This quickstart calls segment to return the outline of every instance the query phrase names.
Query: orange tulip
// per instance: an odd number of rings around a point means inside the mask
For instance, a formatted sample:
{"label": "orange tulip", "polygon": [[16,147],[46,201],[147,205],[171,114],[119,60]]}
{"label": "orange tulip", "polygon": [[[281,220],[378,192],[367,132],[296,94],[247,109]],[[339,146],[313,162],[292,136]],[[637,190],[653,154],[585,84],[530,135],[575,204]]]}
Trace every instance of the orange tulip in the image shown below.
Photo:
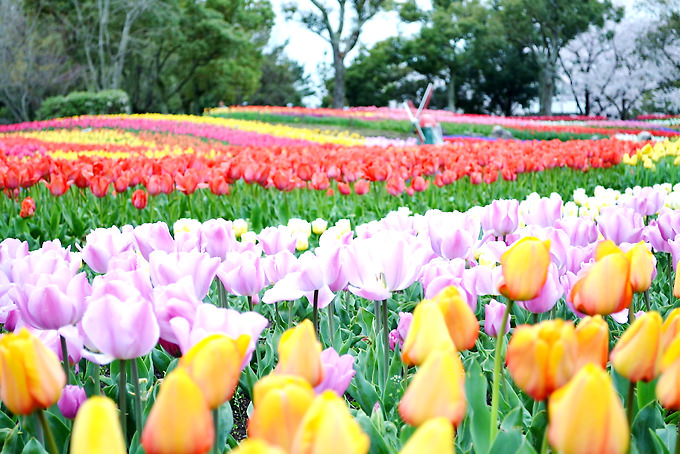
{"label": "orange tulip", "polygon": [[419,427],[412,435],[399,453],[400,454],[418,454],[426,452],[430,452],[440,454],[454,454],[454,432],[453,427],[450,422],[445,418],[434,418],[429,420]]}
{"label": "orange tulip", "polygon": [[680,359],[680,335],[671,341],[668,346],[662,354],[659,364],[659,371],[663,372],[679,359]]}
{"label": "orange tulip", "polygon": [[10,333],[2,335],[0,339],[0,398],[13,414],[29,414],[38,409],[45,409],[56,403],[66,383],[66,377],[57,356],[43,345],[41,341],[24,328],[17,334]]}
{"label": "orange tulip", "polygon": [[597,260],[573,286],[570,294],[570,298],[576,310],[591,315],[599,314],[605,315],[621,311],[629,306],[632,299],[632,286],[630,282],[630,265],[624,253],[615,246],[611,246],[607,240],[599,244],[596,253]]}
{"label": "orange tulip", "polygon": [[630,279],[632,287],[634,293],[640,293],[649,289],[651,285],[655,269],[655,263],[653,255],[644,242],[639,242],[628,250],[626,257],[630,263]]}
{"label": "orange tulip", "polygon": [[418,365],[422,364],[430,353],[438,349],[449,349],[455,347],[444,318],[438,304],[430,300],[424,300],[419,303],[414,310],[412,321],[402,349],[402,361],[407,365]]}
{"label": "orange tulip", "polygon": [[567,383],[574,373],[576,369],[578,350],[578,342],[573,324],[560,319],[545,321],[535,325],[521,325],[516,328],[508,345],[506,360],[509,372],[516,384],[534,399],[538,401],[544,400],[554,391]]}
{"label": "orange tulip", "polygon": [[680,410],[680,361],[676,359],[675,361],[663,369],[656,386],[656,396],[663,407],[670,410]]}
{"label": "orange tulip", "polygon": [[236,448],[229,453],[232,454],[286,454],[286,451],[276,446],[269,445],[265,441],[257,439],[246,439]]}
{"label": "orange tulip", "polygon": [[214,443],[214,429],[210,409],[201,390],[184,368],[178,367],[165,377],[155,402],[150,412],[142,434],[141,441],[146,454],[173,454],[177,453],[200,454],[208,452]]}
{"label": "orange tulip", "polygon": [[621,375],[633,382],[642,381],[652,381],[657,375],[662,352],[660,348],[662,319],[658,312],[650,311],[635,319],[622,335],[611,352],[610,359],[615,370]]}
{"label": "orange tulip", "polygon": [[666,319],[663,324],[661,330],[661,348],[662,352],[665,352],[672,342],[680,332],[680,308],[675,308],[667,315]]}
{"label": "orange tulip", "polygon": [[419,369],[403,395],[398,407],[399,414],[404,421],[413,426],[420,426],[431,418],[444,417],[457,427],[463,419],[466,411],[466,400],[464,388],[465,373],[460,359],[455,349],[451,348],[447,350],[437,350],[431,353]]}
{"label": "orange tulip", "polygon": [[450,336],[457,350],[461,351],[470,349],[474,346],[479,334],[480,327],[477,318],[459,292],[454,286],[450,286],[439,292],[432,300],[438,305],[443,316]]}
{"label": "orange tulip", "polygon": [[538,296],[546,281],[549,265],[551,261],[550,254],[550,240],[543,242],[534,237],[525,237],[515,243],[501,256],[502,278],[499,287],[500,293],[512,300],[531,300]]}
{"label": "orange tulip", "polygon": [[93,396],[84,402],[79,409],[75,419],[71,436],[70,454],[88,454],[95,453],[126,454],[127,450],[119,420],[118,409],[112,400],[103,396]]}
{"label": "orange tulip", "polygon": [[261,439],[290,453],[295,436],[304,416],[314,400],[315,396],[314,391],[307,381],[300,376],[270,374],[257,382],[254,387],[253,396],[253,403],[254,409],[249,419],[248,426],[248,434],[250,438]]}
{"label": "orange tulip", "polygon": [[179,361],[179,366],[184,367],[191,377],[201,389],[211,409],[217,408],[232,397],[239,379],[242,363],[251,337],[247,335],[242,335],[236,340],[222,334],[215,334],[206,337],[189,350]]}
{"label": "orange tulip", "polygon": [[279,360],[275,370],[276,374],[285,374],[298,375],[304,378],[313,386],[318,385],[323,379],[324,372],[321,357],[322,347],[316,336],[312,322],[307,318],[295,327],[287,330],[281,336],[278,347]]}
{"label": "orange tulip", "polygon": [[291,452],[295,454],[313,454],[317,453],[332,454],[367,454],[370,447],[370,439],[361,429],[348,410],[343,399],[339,397],[332,391],[325,391],[315,399],[302,421],[297,433]]}
{"label": "orange tulip", "polygon": [[578,343],[578,354],[576,360],[575,372],[583,366],[588,363],[599,364],[602,368],[606,368],[609,354],[609,332],[608,325],[600,315],[586,317],[580,321],[575,330]]}
{"label": "orange tulip", "polygon": [[613,386],[610,376],[597,365],[588,363],[566,385],[553,393],[549,400],[549,423],[548,432],[549,442],[556,451],[565,454],[577,454],[589,452],[612,453],[626,453],[629,443],[629,428],[621,401]]}

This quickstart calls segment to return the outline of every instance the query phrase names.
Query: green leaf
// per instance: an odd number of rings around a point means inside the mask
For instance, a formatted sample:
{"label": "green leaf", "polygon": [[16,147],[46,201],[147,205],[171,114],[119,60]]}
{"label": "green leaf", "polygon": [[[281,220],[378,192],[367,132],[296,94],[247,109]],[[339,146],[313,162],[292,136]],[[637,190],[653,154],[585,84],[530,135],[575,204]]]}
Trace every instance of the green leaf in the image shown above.
{"label": "green leaf", "polygon": [[508,413],[503,419],[501,426],[501,430],[511,430],[515,428],[523,428],[522,407],[516,407]]}
{"label": "green leaf", "polygon": [[217,409],[219,423],[218,426],[218,432],[216,435],[215,444],[218,448],[218,452],[223,452],[224,448],[227,444],[227,439],[234,425],[234,421],[232,409],[230,403],[226,402]]}
{"label": "green leaf", "polygon": [[640,410],[637,414],[632,425],[632,438],[639,452],[644,453],[649,453],[654,452],[654,441],[649,430],[659,429],[665,427],[662,414],[659,407],[656,402],[652,402]]}
{"label": "green leaf", "polygon": [[643,381],[638,381],[636,386],[637,392],[637,400],[638,408],[642,408],[651,402],[656,401],[656,396],[655,392],[657,379],[656,379],[648,383]]}
{"label": "green leaf", "polygon": [[375,426],[371,418],[369,418],[364,412],[359,412],[355,417],[355,419],[365,433],[370,437],[371,443],[370,445],[371,449],[371,454],[392,454],[380,431]]}
{"label": "green leaf", "polygon": [[466,375],[465,386],[466,395],[469,406],[469,410],[470,428],[476,453],[485,454],[489,452],[489,447],[490,410],[487,404],[487,383],[486,378],[482,372],[481,367],[477,361],[473,360],[470,364]]}
{"label": "green leaf", "polygon": [[367,414],[372,413],[375,403],[379,401],[379,397],[373,385],[366,380],[361,369],[358,369],[347,391],[358,404],[363,411]]}
{"label": "green leaf", "polygon": [[21,454],[48,454],[48,453],[36,438],[32,437],[29,442],[25,444]]}
{"label": "green leaf", "polygon": [[513,430],[509,431],[500,431],[497,436],[490,450],[490,454],[497,454],[514,453],[518,452],[523,438],[522,433],[518,430]]}
{"label": "green leaf", "polygon": [[22,451],[22,439],[20,430],[19,425],[16,425],[11,431],[6,438],[1,454],[15,454]]}
{"label": "green leaf", "polygon": [[[671,442],[664,442],[660,436],[655,432],[650,429],[651,437],[655,447],[655,452],[663,454],[670,454],[669,447],[671,450]],[[668,429],[662,429],[665,431]],[[674,438],[672,440],[674,443]]]}

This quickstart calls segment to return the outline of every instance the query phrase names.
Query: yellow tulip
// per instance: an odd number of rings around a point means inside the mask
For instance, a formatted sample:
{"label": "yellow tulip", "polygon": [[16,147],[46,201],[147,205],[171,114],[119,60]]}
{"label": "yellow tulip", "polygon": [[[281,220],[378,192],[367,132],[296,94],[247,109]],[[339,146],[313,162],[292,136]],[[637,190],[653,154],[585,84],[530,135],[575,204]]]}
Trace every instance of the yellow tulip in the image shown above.
{"label": "yellow tulip", "polygon": [[166,376],[161,386],[155,402],[150,412],[141,437],[141,442],[147,454],[203,454],[210,450],[214,442],[214,432],[212,416],[208,405],[200,388],[191,378],[185,368],[179,367]]}
{"label": "yellow tulip", "polygon": [[248,423],[248,434],[250,438],[260,439],[290,452],[296,434],[302,420],[315,398],[314,391],[307,381],[300,376],[270,374],[257,382],[254,387],[253,396],[253,410]]}
{"label": "yellow tulip", "polygon": [[512,300],[531,300],[538,296],[546,281],[549,265],[551,261],[550,254],[550,240],[543,242],[534,237],[524,237],[517,242],[501,256],[502,278],[499,287],[500,293]]}
{"label": "yellow tulip", "polygon": [[655,270],[654,256],[646,246],[644,242],[639,242],[626,252],[626,257],[630,263],[630,280],[633,292],[636,293],[644,292],[650,288],[653,274]]}
{"label": "yellow tulip", "polygon": [[10,411],[15,414],[31,414],[34,410],[48,408],[57,402],[66,382],[66,377],[57,356],[50,350],[46,348],[38,338],[29,333],[27,329],[23,328],[16,334],[10,333],[2,335],[0,339],[0,398]]}
{"label": "yellow tulip", "polygon": [[619,339],[610,355],[610,359],[615,370],[621,375],[633,382],[642,381],[652,381],[658,373],[661,356],[661,333],[662,319],[658,312],[652,311],[646,313],[634,320],[632,324],[628,327]]}
{"label": "yellow tulip", "polygon": [[454,445],[454,431],[451,422],[444,418],[434,418],[429,420],[419,427],[412,435],[399,453],[400,454],[420,454],[426,452],[430,452],[440,454],[452,454],[455,452]]}
{"label": "yellow tulip", "polygon": [[179,361],[179,366],[184,367],[190,376],[201,389],[211,409],[217,408],[232,397],[239,379],[242,364],[251,337],[247,335],[242,335],[236,340],[222,334],[215,334],[206,337],[190,349]]}
{"label": "yellow tulip", "polygon": [[430,353],[438,349],[449,349],[455,347],[444,318],[438,304],[430,300],[424,300],[417,305],[413,314],[413,318],[404,343],[401,356],[405,365],[419,365],[423,363]]}
{"label": "yellow tulip", "polygon": [[438,305],[444,319],[450,336],[453,341],[455,346],[458,351],[468,350],[474,346],[479,334],[479,323],[474,313],[454,286],[450,286],[439,292],[432,300]]}
{"label": "yellow tulip", "polygon": [[114,454],[125,454],[127,451],[119,420],[118,410],[115,403],[109,398],[102,396],[93,396],[84,402],[79,409],[74,422],[71,438],[70,453],[75,454],[107,453]]}
{"label": "yellow tulip", "polygon": [[413,426],[420,426],[430,419],[437,417],[444,417],[456,427],[462,422],[466,409],[466,400],[464,388],[465,373],[460,358],[454,348],[446,350],[437,350],[431,353],[416,373],[413,379],[407,388],[399,404],[398,409],[401,418],[407,423]]}
{"label": "yellow tulip", "polygon": [[575,372],[578,350],[578,342],[573,324],[560,319],[545,321],[535,325],[521,325],[516,328],[509,343],[506,358],[508,371],[517,385],[534,399],[538,401],[544,400],[554,391],[568,382]]}
{"label": "yellow tulip", "polygon": [[575,372],[588,363],[599,364],[602,368],[606,368],[609,354],[609,330],[606,321],[599,315],[584,317],[576,327],[575,332],[578,343],[578,354],[576,360]]}
{"label": "yellow tulip", "polygon": [[276,446],[269,445],[265,441],[258,439],[246,439],[236,448],[229,453],[232,454],[286,454],[286,451]]}
{"label": "yellow tulip", "polygon": [[361,429],[348,410],[343,399],[339,397],[332,391],[325,391],[315,399],[302,421],[297,433],[291,452],[295,454],[313,454],[317,453],[332,454],[367,454],[370,447],[370,439]]}
{"label": "yellow tulip", "polygon": [[675,338],[680,332],[680,308],[675,308],[667,315],[666,319],[663,324],[661,330],[661,348],[662,352],[665,352]]}
{"label": "yellow tulip", "polygon": [[628,307],[632,299],[632,286],[630,282],[630,265],[624,253],[618,250],[600,257],[573,286],[570,295],[572,301],[576,310],[591,315],[599,314],[604,315],[618,312]]}
{"label": "yellow tulip", "polygon": [[[678,273],[678,269],[676,269],[676,271],[674,281],[673,294],[676,298],[680,298],[680,273]],[[677,267],[680,269],[680,266]]]}
{"label": "yellow tulip", "polygon": [[556,451],[565,454],[577,454],[589,452],[612,453],[626,453],[629,443],[629,428],[623,406],[608,374],[597,365],[591,363],[585,366],[563,387],[554,392],[549,398],[549,423],[548,432],[549,442]]}
{"label": "yellow tulip", "polygon": [[287,330],[281,336],[278,347],[279,360],[275,370],[276,374],[285,374],[298,375],[304,378],[313,386],[318,385],[323,379],[324,372],[321,357],[322,347],[316,336],[312,322],[307,318],[295,327]]}
{"label": "yellow tulip", "polygon": [[656,386],[656,395],[661,405],[665,408],[671,410],[680,410],[680,361],[676,359],[675,361],[666,367],[660,376]]}

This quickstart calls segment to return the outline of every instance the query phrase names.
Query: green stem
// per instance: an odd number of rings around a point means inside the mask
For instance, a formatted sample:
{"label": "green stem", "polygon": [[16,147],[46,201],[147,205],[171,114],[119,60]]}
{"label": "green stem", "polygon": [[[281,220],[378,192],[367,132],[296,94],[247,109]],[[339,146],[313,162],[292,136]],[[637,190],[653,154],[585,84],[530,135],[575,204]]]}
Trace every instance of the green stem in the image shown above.
{"label": "green stem", "polygon": [[44,414],[44,410],[40,409],[37,412],[38,418],[43,429],[43,430],[47,444],[46,448],[49,448],[49,451],[53,454],[60,454],[56,444],[53,434]]}
{"label": "green stem", "polygon": [[335,326],[334,319],[334,300],[332,300],[328,307],[329,331],[330,329],[330,342],[331,346],[334,346],[334,340],[335,336],[334,329],[335,329],[334,324]]}
{"label": "green stem", "polygon": [[511,299],[507,305],[503,317],[502,322],[497,335],[494,363],[492,390],[492,396],[490,420],[489,443],[492,446],[498,430],[498,408],[499,392],[501,368],[502,347],[506,326],[513,302]]}
{"label": "green stem", "polygon": [[131,374],[131,378],[133,382],[134,394],[134,408],[136,420],[136,430],[139,437],[141,438],[143,423],[143,414],[142,410],[140,389],[139,382],[139,376],[137,364],[137,360],[135,359],[130,362]]}
{"label": "green stem", "polygon": [[384,373],[383,382],[386,386],[388,375],[389,361],[388,357],[389,355],[389,344],[388,321],[388,313],[387,300],[383,300],[381,303],[381,319],[382,337],[383,367]]}
{"label": "green stem", "polygon": [[225,308],[227,307],[227,295],[226,290],[223,284],[220,279],[216,277],[218,293],[218,307]]}
{"label": "green stem", "polygon": [[675,454],[680,454],[680,418],[678,418],[677,425],[676,442],[675,447],[675,451],[674,449]]}
{"label": "green stem", "polygon": [[537,324],[538,322],[538,313],[532,313],[532,324]]}
{"label": "green stem", "polygon": [[541,446],[540,454],[547,454],[549,449],[548,446],[549,446],[548,439],[549,422],[548,422],[545,429]]}
{"label": "green stem", "polygon": [[124,440],[128,439],[127,438],[126,423],[127,408],[126,389],[126,360],[120,358],[119,363],[119,378],[118,389],[119,399],[120,421],[121,426]]}
{"label": "green stem", "polygon": [[254,308],[252,296],[247,296],[248,307],[251,312],[255,309]]}
{"label": "green stem", "polygon": [[648,312],[651,310],[650,297],[649,293],[649,289],[648,289],[644,291],[644,298],[646,309],[647,313]]}
{"label": "green stem", "polygon": [[95,363],[94,366],[94,389],[95,395],[100,395],[101,393],[100,380],[100,365]]}
{"label": "green stem", "polygon": [[70,382],[69,365],[68,349],[67,348],[66,339],[61,335],[59,335],[60,339],[62,356],[62,364],[66,379],[67,386]]}
{"label": "green stem", "polygon": [[45,440],[42,426],[39,419],[38,414],[36,411],[33,415],[34,419],[33,423],[35,430],[35,434],[36,438],[42,446],[45,446]]}
{"label": "green stem", "polygon": [[319,337],[318,313],[318,296],[319,292],[318,290],[314,290],[313,297],[313,324],[318,339]]}
{"label": "green stem", "polygon": [[213,445],[212,452],[216,454],[220,453],[219,447],[217,445],[217,441],[219,430],[219,407],[212,410],[212,415],[214,427],[214,431],[215,441]]}
{"label": "green stem", "polygon": [[628,389],[626,405],[627,405],[627,417],[629,425],[632,430],[633,418],[634,404],[635,404],[634,400],[634,396],[636,384],[637,383],[629,380],[629,385]]}
{"label": "green stem", "polygon": [[275,311],[276,319],[275,323],[278,325],[283,325],[283,323],[280,312],[279,307],[279,302],[276,302],[274,303],[275,307]]}
{"label": "green stem", "polygon": [[294,301],[289,301],[288,312],[288,328],[290,329],[292,326],[293,315],[294,307]]}

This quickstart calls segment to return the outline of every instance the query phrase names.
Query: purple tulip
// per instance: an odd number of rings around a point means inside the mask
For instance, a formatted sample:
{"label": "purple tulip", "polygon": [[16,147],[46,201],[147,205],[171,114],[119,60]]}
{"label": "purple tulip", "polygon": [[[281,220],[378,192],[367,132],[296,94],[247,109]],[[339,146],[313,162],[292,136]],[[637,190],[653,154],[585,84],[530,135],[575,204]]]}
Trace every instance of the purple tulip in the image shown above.
{"label": "purple tulip", "polygon": [[95,276],[92,286],[92,293],[91,298],[95,299],[109,295],[121,300],[133,298],[140,298],[151,301],[153,290],[148,272],[139,269],[131,271],[112,270],[103,275]]}
{"label": "purple tulip", "polygon": [[212,257],[216,257],[223,261],[227,253],[235,248],[238,243],[232,226],[232,222],[221,219],[211,219],[203,223],[200,227],[198,231],[201,252],[206,252]]}
{"label": "purple tulip", "polygon": [[[63,356],[61,346],[61,336],[65,339],[67,347],[68,357],[71,364],[78,364],[82,357],[84,341],[82,331],[79,326],[72,325],[63,327],[58,330],[38,330],[28,327],[33,334],[40,339],[42,343],[56,355],[63,362]],[[19,329],[22,322],[20,321],[16,328]]]}
{"label": "purple tulip", "polygon": [[561,213],[563,202],[559,194],[554,193],[548,198],[541,198],[537,193],[532,193],[527,199],[521,202],[519,206],[519,211],[526,225],[533,225],[543,227],[552,227],[554,223],[561,218]]}
{"label": "purple tulip", "polygon": [[657,217],[656,224],[662,239],[667,241],[675,238],[680,232],[680,210],[672,210],[663,208]]}
{"label": "purple tulip", "polygon": [[626,308],[618,312],[610,314],[613,320],[620,324],[624,324],[628,322],[629,318],[629,308]]}
{"label": "purple tulip", "polygon": [[221,333],[235,339],[244,334],[251,336],[245,359],[242,364],[242,368],[249,363],[261,333],[268,323],[266,318],[255,312],[247,312],[241,313],[233,309],[219,308],[211,304],[203,303],[197,309],[192,323],[181,317],[175,317],[170,322],[182,352],[186,353],[196,344],[209,335]]}
{"label": "purple tulip", "polygon": [[557,267],[554,263],[551,263],[548,269],[548,273],[545,284],[537,297],[531,300],[525,301],[517,301],[517,304],[525,310],[534,313],[543,313],[548,311],[554,307],[557,302],[564,294],[564,289],[561,284],[559,278],[560,278]]}
{"label": "purple tulip", "polygon": [[189,276],[185,276],[175,283],[164,286],[160,286],[153,289],[153,295],[154,309],[160,329],[160,338],[167,342],[177,344],[178,340],[175,335],[170,322],[174,318],[181,317],[193,323],[195,314],[198,308],[202,303],[196,296],[192,278]]}
{"label": "purple tulip", "polygon": [[[506,309],[506,305],[492,298],[485,306],[485,315],[484,330],[489,336],[496,337],[500,329],[504,313]],[[506,323],[505,332],[507,333],[510,329],[510,316]]]}
{"label": "purple tulip", "polygon": [[145,260],[149,260],[151,252],[156,251],[163,251],[167,253],[174,252],[176,248],[175,242],[171,235],[167,224],[163,222],[150,223],[142,224],[134,228],[132,233],[136,244],[137,250],[141,253]]}
{"label": "purple tulip", "polygon": [[267,227],[261,231],[257,238],[265,254],[272,255],[284,250],[286,250],[292,253],[295,252],[296,240],[288,227],[284,226],[280,226],[278,227]]}
{"label": "purple tulip", "polygon": [[463,273],[466,268],[466,261],[460,258],[449,260],[438,257],[424,264],[422,268],[418,280],[422,284],[424,289],[427,289],[434,280],[442,276],[453,276],[462,279]]}
{"label": "purple tulip", "polygon": [[206,253],[201,253],[197,251],[183,251],[175,253],[167,253],[163,251],[155,251],[150,254],[150,268],[151,280],[155,286],[166,285],[179,281],[183,276],[192,276],[194,286],[196,293],[196,297],[201,300],[207,295],[213,280],[220,265],[220,258],[212,258]]}
{"label": "purple tulip", "polygon": [[671,250],[668,244],[669,239],[665,239],[663,238],[660,230],[659,225],[657,220],[653,220],[644,228],[643,238],[652,245],[653,249],[657,252],[661,252],[670,253]]}
{"label": "purple tulip", "polygon": [[596,241],[598,236],[597,226],[594,221],[586,218],[574,217],[566,217],[555,222],[555,228],[563,230],[568,234],[570,242],[572,246],[586,246]]}
{"label": "purple tulip", "polygon": [[276,283],[273,287],[266,291],[262,299],[264,303],[271,304],[281,301],[293,301],[305,296],[313,304],[313,294],[318,291],[317,300],[317,308],[325,308],[331,302],[334,297],[334,293],[329,289],[328,280],[335,271],[327,267],[328,263],[322,262],[322,260],[310,251],[303,253],[298,262],[298,270],[288,274]]}
{"label": "purple tulip", "polygon": [[105,273],[108,269],[108,264],[111,258],[125,251],[132,250],[134,246],[134,238],[130,231],[123,232],[117,227],[114,226],[110,228],[98,228],[89,233],[86,237],[86,244],[82,249],[83,259],[94,272],[101,273]]}
{"label": "purple tulip", "polygon": [[199,232],[202,225],[200,221],[188,218],[183,218],[176,221],[173,226],[175,247],[177,252],[200,252],[200,239]]}
{"label": "purple tulip", "polygon": [[332,347],[324,350],[321,354],[321,358],[324,371],[324,379],[314,389],[317,395],[327,390],[333,390],[339,397],[344,394],[356,372],[353,367],[354,363],[354,356],[347,354],[340,356]]}
{"label": "purple tulip", "polygon": [[680,260],[680,233],[673,239],[668,241],[668,247],[670,251],[672,258],[673,270],[676,271],[678,270],[678,263]]}
{"label": "purple tulip", "polygon": [[0,242],[0,273],[4,274],[9,278],[11,275],[11,265],[13,261],[28,256],[29,254],[29,247],[27,242],[22,242],[13,238],[8,238]]}
{"label": "purple tulip", "polygon": [[297,257],[292,253],[286,250],[284,250],[274,255],[266,256],[262,259],[262,266],[265,272],[266,279],[267,283],[272,284],[277,282],[282,279],[287,275],[299,270],[299,265]]}
{"label": "purple tulip", "polygon": [[583,265],[581,269],[576,273],[568,271],[560,277],[560,282],[562,285],[564,290],[565,302],[570,311],[576,315],[577,317],[582,318],[587,315],[576,310],[572,300],[571,299],[571,290],[576,282],[578,281],[592,264],[593,263],[589,263]]}
{"label": "purple tulip", "polygon": [[124,300],[120,300],[110,295],[106,295],[99,298],[90,300],[82,321],[82,328],[86,337],[86,345],[101,353],[85,356],[91,360],[100,364],[105,364],[115,359],[133,359],[149,353],[157,343],[159,338],[159,326],[150,301],[139,298],[131,298]]}
{"label": "purple tulip", "polygon": [[599,228],[605,238],[612,241],[618,245],[625,242],[634,243],[641,241],[644,227],[642,216],[630,208],[612,206],[602,209],[600,215],[597,220]]}
{"label": "purple tulip", "polygon": [[658,187],[645,187],[638,190],[639,191],[634,191],[633,195],[627,196],[623,196],[619,202],[620,205],[630,207],[643,216],[648,216],[657,214],[664,205],[667,194],[665,190]]}
{"label": "purple tulip", "polygon": [[413,317],[413,313],[399,312],[399,321],[396,329],[392,330],[389,334],[389,347],[393,351],[398,343],[400,349],[402,348],[410,327]]}
{"label": "purple tulip", "polygon": [[469,216],[458,213],[445,213],[433,210],[429,210],[426,216],[428,230],[431,247],[436,254],[447,259],[459,258],[467,258],[473,245],[477,243],[480,230],[480,222]]}
{"label": "purple tulip", "polygon": [[259,301],[258,294],[266,285],[265,274],[260,255],[250,251],[246,251],[239,253],[228,253],[225,260],[217,269],[217,276],[220,280],[228,292],[240,296],[249,296],[253,298],[253,302],[257,303]]}
{"label": "purple tulip", "polygon": [[79,386],[71,385],[66,385],[63,390],[57,404],[63,416],[68,419],[74,419],[81,405],[87,398],[85,389]]}
{"label": "purple tulip", "polygon": [[519,224],[519,201],[510,199],[512,200],[494,200],[490,205],[486,206],[481,218],[481,222],[484,232],[492,232],[497,237],[501,237],[513,232],[516,230]]}

